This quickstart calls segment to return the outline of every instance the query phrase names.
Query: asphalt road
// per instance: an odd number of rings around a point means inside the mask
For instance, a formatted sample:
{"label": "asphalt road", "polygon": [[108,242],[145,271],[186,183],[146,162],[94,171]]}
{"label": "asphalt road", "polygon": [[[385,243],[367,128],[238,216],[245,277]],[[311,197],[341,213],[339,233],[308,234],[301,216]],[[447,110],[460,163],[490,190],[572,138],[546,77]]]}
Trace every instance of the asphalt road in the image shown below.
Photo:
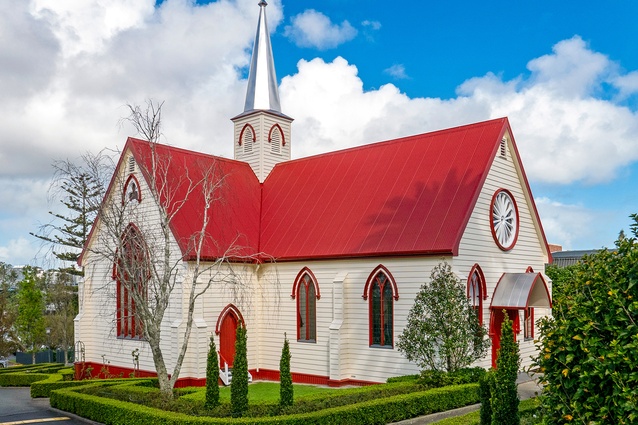
{"label": "asphalt road", "polygon": [[86,425],[87,422],[62,412],[51,410],[48,399],[32,399],[30,396],[30,389],[26,388],[0,387],[0,425],[37,424],[44,424],[53,423],[63,425]]}

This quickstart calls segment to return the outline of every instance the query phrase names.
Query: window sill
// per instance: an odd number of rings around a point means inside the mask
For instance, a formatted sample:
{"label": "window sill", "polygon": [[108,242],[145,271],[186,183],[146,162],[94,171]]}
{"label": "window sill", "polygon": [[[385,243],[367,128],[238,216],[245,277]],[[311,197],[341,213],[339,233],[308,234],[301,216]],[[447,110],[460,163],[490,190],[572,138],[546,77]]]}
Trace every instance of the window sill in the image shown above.
{"label": "window sill", "polygon": [[374,344],[369,346],[371,348],[388,349],[392,350],[394,347],[390,345],[382,345]]}
{"label": "window sill", "polygon": [[315,345],[317,341],[315,340],[306,340],[298,339],[297,342],[302,343],[315,343]]}

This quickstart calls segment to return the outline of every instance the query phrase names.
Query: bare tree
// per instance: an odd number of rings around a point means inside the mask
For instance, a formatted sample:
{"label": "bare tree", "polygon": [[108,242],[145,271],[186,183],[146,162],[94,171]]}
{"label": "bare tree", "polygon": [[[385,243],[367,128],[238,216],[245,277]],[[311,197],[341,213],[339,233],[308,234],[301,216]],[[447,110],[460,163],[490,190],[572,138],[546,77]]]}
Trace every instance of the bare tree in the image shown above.
{"label": "bare tree", "polygon": [[[209,158],[205,161],[190,163],[185,166],[172,157],[170,149],[158,143],[162,137],[161,128],[162,103],[156,104],[149,100],[145,108],[129,105],[130,115],[125,120],[133,125],[141,136],[148,140],[136,157],[136,164],[146,181],[144,202],[140,202],[140,187],[130,180],[128,172],[116,174],[111,184],[112,189],[102,205],[96,223],[96,237],[85,250],[83,262],[91,263],[112,264],[117,284],[115,296],[119,299],[116,321],[118,335],[141,337],[150,347],[161,390],[165,397],[172,397],[172,389],[179,377],[191,334],[196,302],[214,283],[230,284],[239,293],[249,290],[238,267],[234,267],[230,261],[254,261],[237,242],[240,236],[223,246],[207,230],[214,210],[213,206],[224,202],[227,174],[220,162]],[[181,337],[176,363],[169,375],[161,343],[162,324],[176,287],[188,295],[184,333]],[[176,243],[171,225],[176,216],[189,207],[189,221],[192,229],[187,242]],[[215,246],[217,253],[216,258],[203,257],[207,247]],[[199,211],[191,211],[194,204]],[[93,272],[87,271],[87,280]],[[191,202],[195,196],[198,202]]]}

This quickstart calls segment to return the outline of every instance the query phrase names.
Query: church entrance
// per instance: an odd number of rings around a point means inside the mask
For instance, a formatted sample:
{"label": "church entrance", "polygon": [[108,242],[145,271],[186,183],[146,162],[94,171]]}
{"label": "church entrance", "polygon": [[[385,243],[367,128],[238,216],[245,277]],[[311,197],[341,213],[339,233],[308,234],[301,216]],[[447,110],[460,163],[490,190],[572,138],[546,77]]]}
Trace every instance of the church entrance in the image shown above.
{"label": "church entrance", "polygon": [[219,333],[220,349],[220,367],[223,368],[225,361],[227,363],[229,368],[232,368],[235,354],[236,331],[239,321],[239,319],[234,311],[230,308],[223,317],[222,320]]}
{"label": "church entrance", "polygon": [[510,309],[506,310],[493,308],[491,311],[490,325],[490,329],[489,333],[492,340],[492,367],[496,369],[496,362],[498,355],[498,350],[500,349],[501,333],[501,328],[505,315],[504,311],[506,311],[509,319],[512,323],[515,340],[517,332],[520,328],[518,310],[514,309]]}

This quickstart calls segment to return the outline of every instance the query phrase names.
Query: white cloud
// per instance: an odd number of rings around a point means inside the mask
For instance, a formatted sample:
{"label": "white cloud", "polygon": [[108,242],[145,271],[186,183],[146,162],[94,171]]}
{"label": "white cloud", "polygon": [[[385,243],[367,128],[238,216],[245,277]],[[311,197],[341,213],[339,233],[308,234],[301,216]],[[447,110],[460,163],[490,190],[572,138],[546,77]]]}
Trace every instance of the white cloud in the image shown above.
{"label": "white cloud", "polygon": [[[544,197],[534,199],[540,216],[545,233],[549,239],[548,242],[561,244],[564,250],[569,250],[582,246],[579,242],[592,238],[597,230],[596,224],[599,220],[596,214],[581,205],[571,205],[552,200]],[[601,248],[597,246],[590,249]]]}
{"label": "white cloud", "polygon": [[365,20],[360,24],[363,26],[371,29],[376,31],[380,29],[382,26],[382,25],[379,21],[375,21]]}
{"label": "white cloud", "polygon": [[30,240],[24,237],[19,237],[21,238],[8,240],[4,245],[0,245],[0,262],[8,263],[14,266],[34,264],[34,257],[38,249],[37,244]]}
{"label": "white cloud", "polygon": [[405,66],[402,64],[395,64],[390,67],[384,70],[384,74],[385,73],[397,79],[408,79],[409,77],[406,72],[405,70]]}
{"label": "white cloud", "polygon": [[322,50],[336,47],[345,42],[352,40],[357,34],[357,30],[346,20],[339,24],[332,23],[329,17],[313,9],[309,9],[291,18],[292,24],[285,27],[285,36],[291,39],[296,44],[301,47],[313,47]]}
{"label": "white cloud", "polygon": [[638,94],[638,71],[634,71],[625,75],[617,76],[613,81],[614,86],[619,89],[619,95],[621,99],[633,95]]}

